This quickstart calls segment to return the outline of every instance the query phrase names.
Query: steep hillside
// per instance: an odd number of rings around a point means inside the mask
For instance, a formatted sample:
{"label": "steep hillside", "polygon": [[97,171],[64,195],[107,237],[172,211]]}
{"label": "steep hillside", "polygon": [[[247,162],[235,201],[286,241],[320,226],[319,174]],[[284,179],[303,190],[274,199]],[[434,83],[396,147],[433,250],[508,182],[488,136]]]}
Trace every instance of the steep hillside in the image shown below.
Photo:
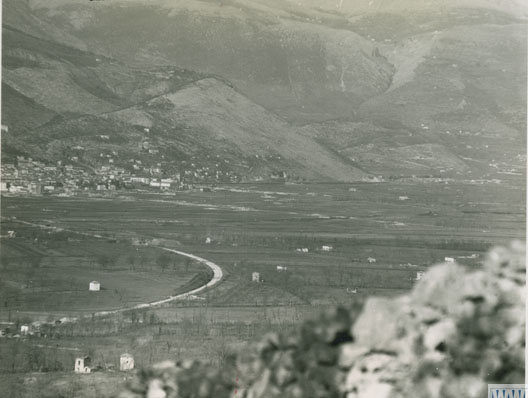
{"label": "steep hillside", "polygon": [[[526,114],[526,9],[518,0],[495,0],[365,1],[200,0],[180,1],[158,0],[120,0],[91,2],[82,0],[5,0],[4,9],[4,120],[29,134],[6,134],[6,146],[22,148],[29,135],[33,146],[45,144],[55,160],[58,148],[99,130],[118,131],[119,143],[130,142],[130,155],[146,150],[140,140],[173,149],[164,156],[228,156],[242,175],[254,176],[269,173],[271,163],[305,177],[347,179],[364,175],[357,170],[386,175],[440,174],[464,178],[524,173]],[[46,142],[45,134],[62,136],[63,144]],[[141,136],[146,126],[154,132],[147,138]]]}
{"label": "steep hillside", "polygon": [[355,108],[363,101],[386,90],[391,82],[392,68],[370,40],[349,30],[334,28],[347,20],[331,16],[329,26],[319,23],[315,20],[326,16],[311,12],[305,15],[298,10],[287,11],[250,2],[191,1],[187,2],[115,2],[87,2],[37,3],[39,13],[67,32],[83,39],[91,50],[113,56],[129,64],[148,65],[172,64],[206,73],[213,73],[229,79],[252,100],[293,120],[316,120],[332,118],[336,115],[353,116]]}
{"label": "steep hillside", "polygon": [[[98,114],[119,109],[175,89],[204,75],[176,68],[134,69],[108,58],[52,41],[33,36],[6,24],[3,28],[3,83],[22,95],[44,107],[61,114]],[[5,99],[8,103],[11,97],[9,95]]]}
{"label": "steep hillside", "polygon": [[[11,129],[3,135],[3,150],[9,154],[25,154],[47,162],[72,161],[90,167],[98,167],[109,163],[131,169],[130,159],[141,163],[143,169],[162,166],[165,173],[181,170],[188,161],[196,168],[222,159],[224,168],[244,178],[269,177],[270,173],[284,171],[297,177],[349,181],[360,179],[365,173],[354,168],[349,161],[300,134],[298,130],[238,92],[221,78],[206,79],[207,75],[171,66],[154,66],[130,67],[110,57],[96,54],[52,39],[53,34],[39,36],[38,24],[27,8],[7,2],[9,17],[3,27],[4,50],[3,55],[4,75],[3,120]],[[19,18],[20,26],[11,26]],[[364,84],[364,91],[372,88]],[[39,28],[47,29],[45,24]]]}
{"label": "steep hillside", "polygon": [[[405,41],[397,48],[386,47],[387,55],[397,69],[390,89],[382,95],[372,98],[361,105],[360,114],[366,119],[390,123],[396,120],[412,127],[418,127],[426,122],[432,129],[436,123],[440,129],[447,128],[456,119],[461,129],[483,130],[488,126],[493,130],[500,129],[502,135],[509,136],[513,134],[513,129],[523,127],[518,124],[525,107],[526,84],[525,39],[526,27],[522,25],[480,25],[458,27],[445,31],[418,36]],[[490,119],[495,119],[495,126],[490,123]]]}
{"label": "steep hillside", "polygon": [[[254,103],[220,80],[208,78],[193,83],[179,90],[156,97],[144,103],[128,108],[95,116],[87,116],[48,124],[34,131],[32,137],[25,141],[31,148],[43,147],[47,158],[59,159],[65,154],[80,156],[85,163],[94,166],[108,161],[106,155],[111,154],[113,164],[129,168],[129,159],[141,160],[141,164],[162,165],[163,170],[180,169],[187,162],[202,163],[212,158],[214,162],[228,162],[226,168],[246,177],[267,177],[274,171],[285,171],[295,176],[314,179],[334,179],[342,181],[354,181],[362,178],[365,173],[353,167],[350,162],[326,149],[308,137],[303,136],[300,131]],[[73,150],[73,146],[81,146],[83,151]],[[101,140],[101,135],[109,137]]]}
{"label": "steep hillside", "polygon": [[[453,45],[461,50],[478,42],[486,54],[495,50],[478,39],[482,25],[508,26],[522,22],[525,7],[518,1],[461,1],[439,0],[420,2],[412,0],[403,2],[395,1],[267,1],[259,0],[191,1],[181,2],[158,0],[146,2],[135,0],[84,2],[69,0],[56,0],[52,2],[33,1],[32,5],[39,13],[69,34],[81,38],[91,50],[112,55],[128,63],[146,65],[171,63],[194,70],[221,75],[233,82],[242,92],[258,103],[294,121],[318,121],[341,117],[354,117],[358,106],[369,99],[381,96],[391,87],[394,79],[401,85],[402,71],[398,72],[403,63],[413,62],[413,55],[402,51],[404,61],[387,57],[391,50],[398,52],[410,40],[426,47],[433,32],[445,32],[461,41]],[[517,41],[524,30],[518,27],[512,38]],[[459,27],[476,27],[461,32]]]}

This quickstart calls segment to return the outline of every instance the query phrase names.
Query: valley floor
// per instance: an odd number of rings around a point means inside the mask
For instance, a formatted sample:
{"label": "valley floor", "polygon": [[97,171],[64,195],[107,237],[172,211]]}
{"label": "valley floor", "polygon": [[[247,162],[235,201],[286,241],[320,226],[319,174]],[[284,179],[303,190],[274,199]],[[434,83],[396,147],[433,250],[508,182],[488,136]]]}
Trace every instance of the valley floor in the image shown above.
{"label": "valley floor", "polygon": [[[134,355],[138,369],[163,359],[192,358],[221,364],[227,354],[271,330],[285,331],[334,304],[355,305],[371,295],[397,295],[411,288],[420,272],[448,257],[470,267],[479,267],[488,247],[524,237],[525,214],[524,205],[525,191],[516,184],[423,184],[393,183],[274,185],[241,184],[216,187],[209,192],[181,192],[163,195],[137,194],[96,197],[2,197],[0,292],[0,320],[16,331],[22,324],[78,315],[149,301],[191,290],[212,278],[208,268],[182,256],[165,256],[151,245],[163,246],[211,260],[222,268],[224,278],[213,288],[195,293],[192,300],[168,302],[161,306],[84,319],[79,322],[49,325],[30,336],[0,338],[0,357],[9,359],[0,363],[0,386],[14,397],[30,396],[37,389],[42,397],[79,395],[85,384],[109,385],[128,376],[115,371],[120,354],[127,352]],[[85,377],[73,376],[73,360],[80,355],[90,355],[101,371]],[[109,287],[98,296],[87,291],[88,283],[95,278]],[[253,273],[258,272],[260,283],[252,282]],[[27,223],[46,225],[45,230]]]}

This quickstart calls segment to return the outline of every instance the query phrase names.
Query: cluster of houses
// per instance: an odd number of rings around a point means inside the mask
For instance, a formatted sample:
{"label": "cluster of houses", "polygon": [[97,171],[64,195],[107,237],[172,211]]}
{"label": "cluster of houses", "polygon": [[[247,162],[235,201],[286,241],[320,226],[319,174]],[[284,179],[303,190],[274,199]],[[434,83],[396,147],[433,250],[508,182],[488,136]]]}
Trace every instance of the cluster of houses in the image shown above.
{"label": "cluster of houses", "polygon": [[0,338],[18,338],[32,336],[37,336],[40,334],[41,324],[40,322],[34,322],[30,324],[23,324],[18,326],[13,322],[0,322]]}
{"label": "cluster of houses", "polygon": [[43,194],[72,194],[78,191],[95,191],[117,190],[123,188],[151,188],[159,190],[167,190],[171,188],[182,188],[179,172],[173,176],[165,178],[160,177],[162,170],[158,167],[148,169],[147,176],[137,176],[127,171],[123,168],[111,164],[102,166],[90,173],[83,168],[74,166],[70,164],[63,164],[61,160],[55,165],[47,165],[42,162],[21,156],[17,156],[15,163],[4,163],[1,167],[2,182],[0,184],[0,192],[5,193],[17,193],[38,195]]}
{"label": "cluster of houses", "polygon": [[[47,194],[69,195],[79,191],[99,191],[142,188],[161,190],[178,189],[191,189],[193,184],[208,183],[236,183],[242,181],[242,176],[233,170],[229,160],[221,157],[208,155],[201,157],[193,156],[188,160],[183,160],[175,164],[154,162],[159,161],[164,162],[165,155],[148,141],[144,140],[140,144],[140,151],[148,157],[140,159],[120,159],[117,150],[100,151],[98,159],[99,167],[95,169],[80,167],[86,154],[86,149],[79,145],[69,148],[65,159],[49,164],[22,156],[17,156],[14,163],[4,163],[1,170],[2,182],[0,189],[3,192],[27,194]],[[285,180],[289,177],[285,171],[274,171],[267,177],[273,180]],[[102,134],[97,137],[103,141],[111,140],[109,135]],[[242,160],[242,166],[249,168],[246,161]],[[167,169],[178,169],[178,173]],[[3,126],[4,131],[8,130],[8,126]]]}
{"label": "cluster of houses", "polygon": [[0,338],[12,337],[17,338],[29,334],[29,325],[21,325],[19,329],[17,329],[15,323],[13,322],[0,322]]}
{"label": "cluster of houses", "polygon": [[69,165],[63,165],[61,161],[56,165],[47,165],[42,162],[29,158],[18,156],[15,163],[2,163],[1,168],[2,181],[0,184],[0,192],[37,194],[54,193],[58,191],[67,193],[79,189],[79,187],[90,183],[91,179],[90,175],[82,168]]}
{"label": "cluster of houses", "polygon": [[[18,155],[14,163],[2,163],[1,168],[2,180],[0,184],[0,191],[4,193],[37,195],[46,194],[64,195],[68,196],[80,191],[113,191],[121,189],[147,189],[162,190],[176,189],[180,190],[193,188],[191,184],[202,182],[219,182],[223,181],[236,182],[240,180],[239,176],[227,171],[213,170],[208,167],[198,167],[193,163],[182,172],[175,172],[167,175],[159,162],[153,167],[141,165],[141,160],[131,159],[132,165],[132,171],[115,165],[112,157],[107,158],[108,163],[88,172],[86,168],[63,163],[62,160],[53,165]],[[77,156],[72,156],[71,161],[76,164],[79,160]],[[99,154],[106,159],[109,155]],[[75,147],[81,151],[82,147]]]}
{"label": "cluster of houses", "polygon": [[[86,374],[90,373],[94,370],[90,356],[84,356],[82,357],[76,357],[74,367],[74,372],[80,374]],[[128,371],[133,370],[135,365],[133,356],[127,353],[125,353],[120,356],[120,371]]]}

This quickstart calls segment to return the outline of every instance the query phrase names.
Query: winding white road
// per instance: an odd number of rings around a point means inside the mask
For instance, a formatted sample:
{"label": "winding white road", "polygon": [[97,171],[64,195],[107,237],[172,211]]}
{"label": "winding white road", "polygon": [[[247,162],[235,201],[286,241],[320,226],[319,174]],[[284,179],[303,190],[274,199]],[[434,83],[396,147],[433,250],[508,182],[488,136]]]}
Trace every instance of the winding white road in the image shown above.
{"label": "winding white road", "polygon": [[[211,261],[195,255],[181,251],[164,247],[149,245],[150,246],[176,254],[190,258],[207,266],[213,271],[213,277],[205,284],[190,291],[163,299],[147,303],[139,304],[131,307],[127,307],[113,310],[95,312],[85,317],[97,317],[115,314],[133,310],[149,308],[164,304],[178,300],[188,298],[217,284],[223,279],[223,271],[219,265]],[[102,239],[106,237],[97,234],[93,234],[66,229],[53,226],[49,226],[15,219],[10,219],[12,221],[45,229],[60,231],[65,231],[81,235],[89,236]],[[69,322],[73,322],[77,320],[77,318],[67,318]]]}
{"label": "winding white road", "polygon": [[215,285],[220,282],[223,277],[223,272],[220,266],[211,261],[195,255],[188,253],[168,248],[157,246],[150,246],[154,247],[183,256],[190,258],[206,265],[213,271],[213,276],[210,281],[203,285],[190,291],[163,299],[148,303],[140,304],[130,307],[107,311],[102,311],[94,313],[93,316],[104,316],[132,310],[148,308],[168,303],[174,301],[187,298]]}

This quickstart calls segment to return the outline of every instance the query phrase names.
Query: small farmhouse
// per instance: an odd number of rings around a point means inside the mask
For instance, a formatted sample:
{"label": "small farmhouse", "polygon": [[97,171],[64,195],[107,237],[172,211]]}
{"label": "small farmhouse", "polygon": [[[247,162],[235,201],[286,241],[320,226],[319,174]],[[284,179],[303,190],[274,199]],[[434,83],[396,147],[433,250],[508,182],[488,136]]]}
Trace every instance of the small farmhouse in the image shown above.
{"label": "small farmhouse", "polygon": [[27,325],[21,325],[20,330],[20,334],[23,335],[27,335],[29,332],[29,326]]}
{"label": "small farmhouse", "polygon": [[134,360],[133,356],[127,353],[125,353],[120,356],[120,369],[121,371],[125,371],[134,369]]}
{"label": "small farmhouse", "polygon": [[376,259],[372,257],[368,257],[367,261],[370,263],[376,263],[377,260]]}
{"label": "small farmhouse", "polygon": [[327,245],[323,245],[321,248],[322,251],[328,252],[334,249],[332,248],[334,247]]}
{"label": "small farmhouse", "polygon": [[283,266],[277,265],[276,268],[277,272],[281,272],[286,271],[288,270],[287,266]]}
{"label": "small farmhouse", "polygon": [[89,285],[89,291],[100,291],[100,283],[97,281],[91,281]]}
{"label": "small farmhouse", "polygon": [[91,361],[90,357],[86,356],[84,357],[80,357],[76,358],[75,363],[74,372],[77,373],[91,373]]}
{"label": "small farmhouse", "polygon": [[454,263],[455,261],[456,260],[452,257],[445,257],[444,260],[446,263]]}
{"label": "small farmhouse", "polygon": [[260,283],[258,282],[262,281],[260,279],[260,273],[258,272],[253,272],[252,275],[252,282]]}

